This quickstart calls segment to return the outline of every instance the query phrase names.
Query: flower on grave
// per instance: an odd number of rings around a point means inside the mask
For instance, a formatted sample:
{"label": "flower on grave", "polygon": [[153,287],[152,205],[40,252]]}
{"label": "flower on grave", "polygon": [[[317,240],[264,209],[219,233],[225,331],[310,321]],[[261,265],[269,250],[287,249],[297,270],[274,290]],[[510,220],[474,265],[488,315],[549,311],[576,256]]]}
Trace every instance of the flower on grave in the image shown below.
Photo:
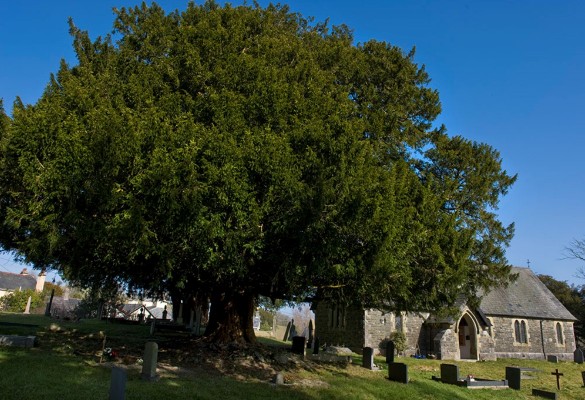
{"label": "flower on grave", "polygon": [[118,357],[118,353],[114,350],[111,348],[105,348],[103,352],[103,356],[107,359],[110,360],[114,360]]}

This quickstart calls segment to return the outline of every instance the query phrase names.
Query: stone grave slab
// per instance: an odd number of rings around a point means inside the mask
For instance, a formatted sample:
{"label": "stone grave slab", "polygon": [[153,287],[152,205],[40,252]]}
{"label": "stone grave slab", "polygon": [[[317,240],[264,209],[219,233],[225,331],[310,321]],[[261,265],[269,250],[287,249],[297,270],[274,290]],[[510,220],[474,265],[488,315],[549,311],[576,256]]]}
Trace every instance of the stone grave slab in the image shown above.
{"label": "stone grave slab", "polygon": [[109,400],[125,400],[125,392],[127,377],[126,370],[122,368],[117,367],[113,367],[112,370],[111,381],[109,395]]}
{"label": "stone grave slab", "polygon": [[552,392],[538,389],[532,389],[532,395],[548,399],[558,400],[558,396],[556,392]]}
{"label": "stone grave slab", "polygon": [[389,380],[406,384],[408,383],[408,368],[406,364],[402,363],[389,363],[388,366],[388,371],[389,375],[388,378]]}
{"label": "stone grave slab", "polygon": [[36,342],[36,336],[29,336],[7,335],[0,335],[0,346],[6,346],[21,347],[30,348],[35,346]]}

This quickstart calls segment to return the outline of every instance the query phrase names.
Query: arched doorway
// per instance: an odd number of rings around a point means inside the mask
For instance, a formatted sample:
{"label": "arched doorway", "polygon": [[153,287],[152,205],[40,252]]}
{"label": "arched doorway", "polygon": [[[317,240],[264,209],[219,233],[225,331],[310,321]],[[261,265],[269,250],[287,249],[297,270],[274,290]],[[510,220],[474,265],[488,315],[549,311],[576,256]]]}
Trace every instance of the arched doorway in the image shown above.
{"label": "arched doorway", "polygon": [[475,322],[466,312],[459,321],[458,326],[458,337],[459,345],[460,359],[472,359],[477,360],[477,330],[475,326]]}

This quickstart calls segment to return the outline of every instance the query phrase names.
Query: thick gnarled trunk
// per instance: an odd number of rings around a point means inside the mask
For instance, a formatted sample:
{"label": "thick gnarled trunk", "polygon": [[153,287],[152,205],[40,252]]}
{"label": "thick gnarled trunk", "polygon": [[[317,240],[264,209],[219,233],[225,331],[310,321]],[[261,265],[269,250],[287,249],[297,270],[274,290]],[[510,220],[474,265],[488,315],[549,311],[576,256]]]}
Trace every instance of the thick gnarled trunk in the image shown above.
{"label": "thick gnarled trunk", "polygon": [[204,335],[215,342],[225,343],[234,341],[252,343],[256,341],[253,325],[253,317],[255,302],[255,297],[251,294],[223,292],[225,293],[214,293],[211,298],[211,304],[208,324]]}

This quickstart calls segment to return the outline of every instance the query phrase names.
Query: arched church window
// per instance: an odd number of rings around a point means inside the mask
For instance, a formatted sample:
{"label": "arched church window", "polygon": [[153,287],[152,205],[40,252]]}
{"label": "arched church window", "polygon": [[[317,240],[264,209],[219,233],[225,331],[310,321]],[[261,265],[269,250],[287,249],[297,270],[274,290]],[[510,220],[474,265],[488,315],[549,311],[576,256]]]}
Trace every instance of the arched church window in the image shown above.
{"label": "arched church window", "polygon": [[516,320],[514,323],[515,341],[518,343],[528,343],[527,336],[527,329],[526,322],[522,320],[523,321]]}
{"label": "arched church window", "polygon": [[563,344],[563,335],[562,328],[561,324],[557,322],[556,325],[557,344]]}

